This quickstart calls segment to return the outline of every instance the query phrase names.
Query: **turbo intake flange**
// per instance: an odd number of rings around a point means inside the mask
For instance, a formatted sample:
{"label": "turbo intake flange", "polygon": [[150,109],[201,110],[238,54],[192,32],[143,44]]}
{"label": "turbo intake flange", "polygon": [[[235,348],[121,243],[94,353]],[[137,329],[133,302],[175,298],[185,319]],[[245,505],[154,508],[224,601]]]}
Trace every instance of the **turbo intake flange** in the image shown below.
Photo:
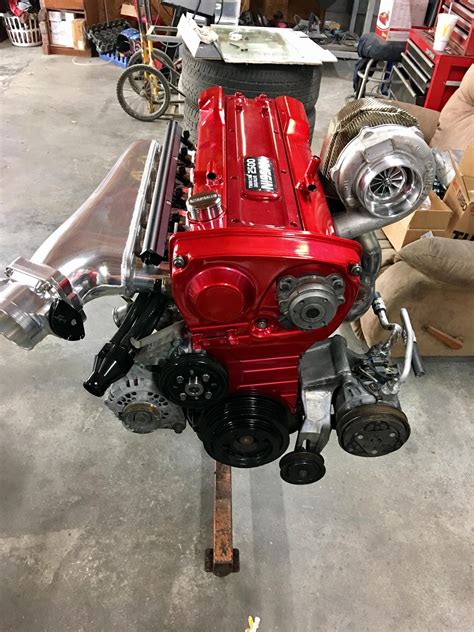
{"label": "turbo intake flange", "polygon": [[362,208],[376,218],[386,219],[405,216],[416,208],[432,188],[435,173],[433,156],[431,150],[424,140],[421,131],[416,127],[404,127],[397,125],[383,125],[372,128],[365,128],[343,149],[330,173],[339,196],[348,208]]}

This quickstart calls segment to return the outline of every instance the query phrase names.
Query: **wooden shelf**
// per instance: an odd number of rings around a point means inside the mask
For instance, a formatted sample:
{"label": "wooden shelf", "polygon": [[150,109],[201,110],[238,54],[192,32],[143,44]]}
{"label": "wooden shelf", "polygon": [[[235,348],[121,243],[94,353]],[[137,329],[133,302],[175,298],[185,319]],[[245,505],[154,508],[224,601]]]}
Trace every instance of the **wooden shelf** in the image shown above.
{"label": "wooden shelf", "polygon": [[98,2],[95,0],[40,0],[41,8],[46,10],[45,21],[40,23],[43,37],[43,52],[48,55],[52,54],[85,57],[91,57],[93,52],[89,49],[81,50],[51,43],[51,35],[47,11],[66,11],[75,13],[79,13],[85,17],[86,24],[90,25],[99,22],[99,15]]}
{"label": "wooden shelf", "polygon": [[66,11],[73,11],[84,12],[86,3],[82,0],[44,0],[43,4],[45,9],[51,10]]}
{"label": "wooden shelf", "polygon": [[[66,11],[83,14],[87,25],[96,24],[105,21],[107,15],[110,20],[115,19],[120,17],[120,12],[121,0],[40,0],[41,8],[45,10]],[[72,56],[89,57],[93,54],[90,49],[82,50],[56,45],[51,43],[49,25],[49,21],[46,16],[45,22],[42,22],[43,46],[43,52],[46,54],[59,54]]]}
{"label": "wooden shelf", "polygon": [[92,53],[90,49],[83,50],[51,44],[49,44],[48,47],[49,52],[45,54],[56,55],[76,56],[80,57],[91,57]]}

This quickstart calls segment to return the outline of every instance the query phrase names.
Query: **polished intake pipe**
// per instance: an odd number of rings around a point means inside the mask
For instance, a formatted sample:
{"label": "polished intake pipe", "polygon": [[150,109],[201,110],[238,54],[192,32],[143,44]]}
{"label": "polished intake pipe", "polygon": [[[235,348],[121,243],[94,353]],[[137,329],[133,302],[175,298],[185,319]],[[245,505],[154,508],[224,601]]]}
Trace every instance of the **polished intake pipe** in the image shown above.
{"label": "polished intake pipe", "polygon": [[136,255],[141,223],[146,220],[146,198],[152,176],[156,171],[160,156],[160,148],[157,142],[140,140],[127,149],[97,189],[78,210],[45,241],[29,260],[18,258],[6,268],[6,280],[0,281],[0,333],[20,346],[30,350],[47,335],[51,333],[70,339],[82,338],[81,331],[67,335],[80,319],[84,319],[83,307],[85,303],[100,296],[115,294],[131,296],[138,290],[151,290],[156,279],[156,269],[146,268]]}

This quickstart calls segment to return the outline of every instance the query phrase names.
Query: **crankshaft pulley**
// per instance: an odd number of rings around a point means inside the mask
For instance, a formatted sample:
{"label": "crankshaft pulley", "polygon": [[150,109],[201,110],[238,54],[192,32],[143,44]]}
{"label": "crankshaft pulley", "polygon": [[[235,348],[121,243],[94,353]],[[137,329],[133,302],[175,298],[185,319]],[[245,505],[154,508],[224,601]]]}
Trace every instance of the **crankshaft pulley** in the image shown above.
{"label": "crankshaft pulley", "polygon": [[197,425],[197,431],[209,455],[216,460],[234,467],[248,468],[261,466],[278,458],[286,451],[289,443],[289,434],[286,408],[279,402],[266,395],[236,395],[227,398],[211,408],[202,412],[202,416]]}

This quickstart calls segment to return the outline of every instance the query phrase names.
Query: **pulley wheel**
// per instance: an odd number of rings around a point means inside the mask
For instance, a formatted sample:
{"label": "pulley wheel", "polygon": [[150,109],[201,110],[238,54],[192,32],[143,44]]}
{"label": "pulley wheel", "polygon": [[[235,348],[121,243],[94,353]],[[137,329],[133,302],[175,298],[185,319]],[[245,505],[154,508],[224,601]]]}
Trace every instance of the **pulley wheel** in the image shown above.
{"label": "pulley wheel", "polygon": [[119,416],[125,428],[135,433],[142,434],[146,434],[154,431],[162,427],[161,417],[161,413],[159,408],[153,404],[148,402],[132,402],[125,407]]}
{"label": "pulley wheel", "polygon": [[384,404],[370,404],[357,407],[349,411],[337,420],[336,429],[340,444],[343,449],[351,454],[366,457],[376,457],[386,455],[399,449],[407,440],[410,434],[410,427],[406,416],[400,409]]}
{"label": "pulley wheel", "polygon": [[257,395],[238,395],[226,399],[212,408],[203,412],[203,416],[199,423],[198,433],[208,454],[216,460],[233,467],[246,468],[258,467],[279,458],[287,449],[289,442],[289,433],[287,421],[287,411],[283,405],[269,397]]}
{"label": "pulley wheel", "polygon": [[209,406],[220,400],[227,390],[227,372],[221,364],[206,354],[189,353],[170,360],[163,366],[159,378],[159,387],[165,396],[172,402],[186,408],[201,408]]}
{"label": "pulley wheel", "polygon": [[324,459],[321,454],[302,450],[288,453],[281,459],[279,464],[280,468],[280,475],[283,480],[288,483],[298,485],[310,484],[318,481],[325,475],[326,471],[324,463]]}

